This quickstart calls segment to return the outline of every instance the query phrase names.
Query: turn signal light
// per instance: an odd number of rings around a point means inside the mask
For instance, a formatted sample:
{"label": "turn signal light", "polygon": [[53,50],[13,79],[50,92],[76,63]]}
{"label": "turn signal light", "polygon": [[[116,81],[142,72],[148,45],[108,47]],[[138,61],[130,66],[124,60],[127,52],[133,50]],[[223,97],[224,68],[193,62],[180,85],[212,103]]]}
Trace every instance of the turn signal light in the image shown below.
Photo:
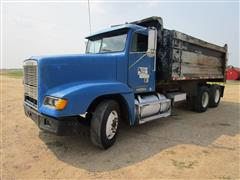
{"label": "turn signal light", "polygon": [[48,106],[57,110],[61,110],[65,108],[68,102],[66,99],[57,98],[57,97],[46,96],[44,102],[44,104]]}
{"label": "turn signal light", "polygon": [[55,105],[55,107],[57,110],[61,110],[65,108],[67,104],[67,100],[63,99],[58,99],[58,100]]}

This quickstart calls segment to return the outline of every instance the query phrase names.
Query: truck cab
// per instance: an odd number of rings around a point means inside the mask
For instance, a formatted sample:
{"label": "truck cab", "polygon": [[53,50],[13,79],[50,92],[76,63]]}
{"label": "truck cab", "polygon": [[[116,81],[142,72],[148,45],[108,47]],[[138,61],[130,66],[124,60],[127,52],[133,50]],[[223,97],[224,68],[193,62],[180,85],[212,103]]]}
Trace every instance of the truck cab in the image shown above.
{"label": "truck cab", "polygon": [[[114,26],[91,35],[87,37],[86,53],[74,55],[44,56],[39,57],[34,56],[24,61],[24,107],[26,115],[36,122],[40,129],[60,135],[71,135],[77,133],[81,124],[89,124],[90,136],[93,144],[101,148],[106,149],[113,145],[116,139],[118,133],[120,121],[125,121],[131,126],[166,117],[171,115],[171,107],[175,102],[187,100],[188,95],[190,97],[197,97],[198,90],[191,90],[198,88],[200,84],[205,84],[205,81],[192,81],[192,83],[184,83],[162,80],[158,75],[165,71],[159,70],[162,55],[159,55],[164,44],[162,22],[161,18],[157,17],[152,17],[140,21]],[[201,104],[202,112],[206,111],[209,104],[214,102],[217,107],[223,92],[222,88],[214,86],[214,95],[210,95],[210,89],[201,90],[201,98],[198,102],[195,98],[194,101]],[[159,82],[163,86],[159,86]]]}
{"label": "truck cab", "polygon": [[88,41],[86,50],[86,54],[93,54],[104,55],[115,56],[117,59],[117,80],[118,80],[128,85],[135,93],[140,92],[151,92],[155,90],[155,54],[148,54],[148,35],[149,29],[136,25],[128,24],[126,25],[121,25],[107,30],[101,33],[97,34],[87,37]]}

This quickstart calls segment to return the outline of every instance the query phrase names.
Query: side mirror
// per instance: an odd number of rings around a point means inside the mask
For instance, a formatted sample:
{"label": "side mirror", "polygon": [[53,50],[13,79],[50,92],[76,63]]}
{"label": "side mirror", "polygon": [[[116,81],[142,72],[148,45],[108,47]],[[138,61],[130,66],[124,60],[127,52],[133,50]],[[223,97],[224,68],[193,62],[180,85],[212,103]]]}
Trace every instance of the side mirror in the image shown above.
{"label": "side mirror", "polygon": [[157,32],[156,28],[152,27],[150,29],[149,27],[148,36],[148,45],[147,56],[152,57],[154,57],[156,55],[157,43]]}

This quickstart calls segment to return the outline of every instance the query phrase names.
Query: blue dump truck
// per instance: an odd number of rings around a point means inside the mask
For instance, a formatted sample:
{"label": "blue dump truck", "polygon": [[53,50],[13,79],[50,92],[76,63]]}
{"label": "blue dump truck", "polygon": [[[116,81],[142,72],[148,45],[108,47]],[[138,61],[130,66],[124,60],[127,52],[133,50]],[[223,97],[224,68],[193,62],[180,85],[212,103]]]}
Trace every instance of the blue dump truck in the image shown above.
{"label": "blue dump truck", "polygon": [[185,101],[190,108],[197,112],[204,112],[210,107],[217,107],[224,92],[224,86],[218,85],[225,81],[225,71],[227,59],[227,45],[221,47],[177,31],[163,28],[163,22],[161,18],[156,16],[120,25],[116,25],[86,37],[87,41],[85,54],[32,57],[24,61],[23,67],[24,71],[24,107],[26,116],[34,120],[40,129],[60,135],[72,135],[78,133],[81,126],[85,125],[89,127],[91,142],[101,148],[106,149],[113,145],[116,140],[120,123],[124,122],[132,126],[167,117],[171,115],[171,109],[175,103]]}

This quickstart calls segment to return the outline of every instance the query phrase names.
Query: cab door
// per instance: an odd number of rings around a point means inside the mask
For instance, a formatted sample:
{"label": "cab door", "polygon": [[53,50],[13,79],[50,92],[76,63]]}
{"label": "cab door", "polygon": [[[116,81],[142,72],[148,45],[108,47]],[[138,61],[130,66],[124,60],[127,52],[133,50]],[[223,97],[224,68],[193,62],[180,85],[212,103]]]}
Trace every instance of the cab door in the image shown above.
{"label": "cab door", "polygon": [[133,89],[135,93],[148,92],[155,91],[155,72],[154,67],[155,57],[150,57],[147,55],[148,43],[148,37],[147,33],[134,32],[132,35],[132,41],[130,46],[129,55],[128,76],[128,85]]}

